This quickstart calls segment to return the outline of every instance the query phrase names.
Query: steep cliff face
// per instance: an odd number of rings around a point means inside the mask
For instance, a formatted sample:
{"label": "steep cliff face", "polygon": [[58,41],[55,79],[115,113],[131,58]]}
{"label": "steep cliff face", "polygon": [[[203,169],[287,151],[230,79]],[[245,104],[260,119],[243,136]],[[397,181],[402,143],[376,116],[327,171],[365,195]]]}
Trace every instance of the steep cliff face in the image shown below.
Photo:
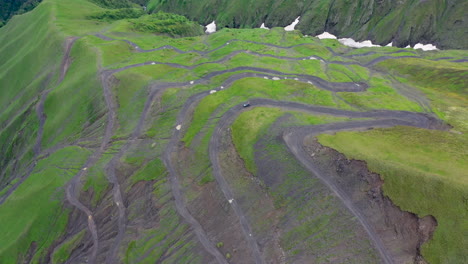
{"label": "steep cliff face", "polygon": [[370,39],[380,44],[386,44],[392,41],[396,45],[400,46],[413,45],[419,42],[426,43],[433,43],[442,48],[446,49],[451,48],[464,49],[468,48],[467,30],[468,26],[468,16],[463,10],[468,10],[468,2],[463,0],[402,0],[398,1],[388,0],[361,0],[357,1],[313,0],[245,0],[240,1],[222,0],[177,0],[173,1],[161,0],[151,0],[148,4],[151,10],[156,12],[162,10],[181,14],[205,24],[215,20],[219,27],[259,27],[264,21],[268,27],[285,26],[292,22],[297,16],[301,16],[301,20],[297,28],[305,34],[317,34],[328,31],[342,37],[350,37],[360,40]]}

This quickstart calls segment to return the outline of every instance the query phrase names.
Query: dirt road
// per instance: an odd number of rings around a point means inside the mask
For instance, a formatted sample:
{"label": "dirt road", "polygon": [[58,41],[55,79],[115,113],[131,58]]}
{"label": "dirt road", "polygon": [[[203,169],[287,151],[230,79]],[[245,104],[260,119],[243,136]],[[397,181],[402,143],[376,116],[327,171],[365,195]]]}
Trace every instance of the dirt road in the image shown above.
{"label": "dirt road", "polygon": [[[304,136],[308,134],[319,133],[321,129],[338,129],[342,130],[383,126],[406,125],[422,127],[429,127],[438,122],[431,117],[423,114],[400,111],[385,111],[355,112],[317,106],[306,105],[290,102],[282,102],[263,99],[252,99],[251,104],[257,106],[267,106],[348,117],[363,118],[373,118],[378,120],[361,122],[348,122],[347,126],[339,123],[337,128],[329,127],[300,128],[288,131],[285,135],[285,141],[301,163],[324,182],[342,200],[345,205],[359,220],[368,233],[375,246],[380,253],[384,262],[391,263],[391,258],[387,253],[375,233],[358,211],[349,203],[347,197],[334,185],[326,182],[325,178],[311,167],[300,150],[297,139],[291,135]],[[119,183],[115,174],[115,168],[119,159],[128,149],[133,142],[141,133],[146,116],[157,91],[161,92],[168,88],[189,86],[209,83],[212,78],[227,73],[234,73],[240,71],[255,71],[234,74],[222,84],[226,89],[235,81],[244,78],[253,77],[273,79],[273,77],[292,78],[298,81],[313,84],[319,88],[335,92],[364,92],[369,86],[365,83],[344,83],[330,82],[311,75],[286,73],[274,70],[255,67],[236,67],[236,68],[212,72],[199,79],[189,82],[167,83],[155,83],[146,103],[138,124],[131,137],[121,150],[109,163],[106,167],[106,172],[109,180],[113,185],[113,197],[119,211],[118,226],[118,233],[106,260],[109,264],[115,262],[120,243],[124,235],[127,221]],[[255,263],[264,263],[263,257],[249,223],[242,209],[234,198],[230,187],[221,174],[218,157],[221,135],[233,121],[238,114],[243,110],[241,106],[236,106],[227,112],[220,120],[211,139],[209,152],[214,174],[219,187],[227,200],[234,199],[231,204],[235,213],[239,220],[246,240],[252,250]],[[190,214],[185,203],[177,172],[173,165],[175,152],[181,139],[183,131],[175,130],[163,154],[163,160],[169,173],[169,177],[177,211],[191,227],[196,236],[207,252],[213,256],[219,263],[227,263],[226,259],[214,245],[199,222]],[[115,111],[116,107],[110,90],[109,79],[111,75],[131,68],[155,64],[162,64],[177,68],[192,69],[205,63],[189,66],[172,63],[167,63],[151,61],[132,65],[118,69],[103,71],[101,77],[108,113],[108,119],[101,147],[87,161],[85,167],[93,166],[106,148],[113,131],[116,116]],[[82,169],[73,179],[67,189],[67,200],[88,215],[88,226],[93,238],[94,245],[90,259],[91,264],[95,261],[98,250],[98,239],[96,227],[91,212],[78,201],[75,191],[80,179],[86,172]],[[190,110],[203,98],[209,95],[209,90],[189,97],[179,114],[175,125],[188,126],[190,121]],[[169,48],[181,53],[188,53],[193,52],[203,55],[216,51],[239,40],[231,40],[217,48],[207,51],[185,51],[169,46],[165,46],[150,50],[144,50],[128,40],[123,40],[131,45],[139,52],[150,52]],[[239,53],[248,53],[258,56],[263,56],[286,60],[302,60],[307,58],[294,58],[262,54],[246,51],[236,51],[217,61],[208,63],[223,63]],[[251,43],[285,49],[289,49],[306,44],[302,44],[286,47],[271,44],[248,41],[243,41]],[[113,40],[103,35],[96,35],[102,39]],[[376,63],[383,60],[376,59],[371,63]],[[342,64],[353,63],[336,61]],[[383,59],[396,59],[393,57],[387,57]]]}

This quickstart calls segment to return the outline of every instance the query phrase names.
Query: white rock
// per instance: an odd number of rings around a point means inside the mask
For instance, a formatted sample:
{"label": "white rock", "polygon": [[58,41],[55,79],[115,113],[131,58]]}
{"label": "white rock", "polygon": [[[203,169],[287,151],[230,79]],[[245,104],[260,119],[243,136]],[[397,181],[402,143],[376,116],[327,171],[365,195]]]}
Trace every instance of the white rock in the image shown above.
{"label": "white rock", "polygon": [[431,44],[426,44],[426,45],[419,43],[417,43],[414,47],[414,49],[422,49],[423,51],[438,50],[436,46]]}
{"label": "white rock", "polygon": [[284,28],[285,31],[294,31],[295,26],[299,23],[300,16],[296,18],[294,22]]}
{"label": "white rock", "polygon": [[263,24],[259,27],[262,29],[267,29],[268,31],[269,28],[265,26],[265,23],[261,23]]}
{"label": "white rock", "polygon": [[381,47],[378,45],[374,45],[370,40],[366,40],[362,42],[358,42],[350,38],[344,38],[337,40],[343,45],[355,48],[372,47]]}
{"label": "white rock", "polygon": [[294,80],[298,81],[299,79],[298,78],[294,78]]}
{"label": "white rock", "polygon": [[220,89],[224,89],[224,86],[221,86]]}
{"label": "white rock", "polygon": [[194,81],[190,81],[191,86],[193,83],[194,85]]}
{"label": "white rock", "polygon": [[81,170],[86,171],[87,169],[87,167],[85,167]]}
{"label": "white rock", "polygon": [[217,92],[216,90],[212,90],[211,89],[210,94],[213,94]]}
{"label": "white rock", "polygon": [[228,200],[231,205],[234,199],[230,199]]}
{"label": "white rock", "polygon": [[181,125],[177,125],[176,128],[176,130],[180,131],[181,127]]}
{"label": "white rock", "polygon": [[276,81],[281,79],[278,77],[274,77],[271,79]]}
{"label": "white rock", "polygon": [[387,47],[393,47],[393,42],[390,42],[390,43],[385,46]]}
{"label": "white rock", "polygon": [[209,24],[206,26],[206,30],[205,32],[209,34],[212,33],[216,32],[216,25],[214,20],[213,22]]}
{"label": "white rock", "polygon": [[317,38],[322,39],[336,39],[338,38],[334,35],[327,32],[325,32],[321,34],[316,36]]}

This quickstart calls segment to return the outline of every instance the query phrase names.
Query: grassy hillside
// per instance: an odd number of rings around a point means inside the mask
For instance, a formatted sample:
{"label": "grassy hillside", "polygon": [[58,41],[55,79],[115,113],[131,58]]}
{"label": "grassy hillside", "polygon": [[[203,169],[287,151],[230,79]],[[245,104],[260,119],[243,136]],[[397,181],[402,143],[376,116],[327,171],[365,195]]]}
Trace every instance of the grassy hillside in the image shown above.
{"label": "grassy hillside", "polygon": [[[455,62],[466,57],[464,51],[421,52],[390,47],[356,50],[343,46],[335,40],[321,40],[281,29],[223,29],[214,34],[203,35],[203,27],[183,16],[158,11],[164,2],[153,2],[148,6],[158,12],[146,14],[136,1],[45,0],[32,11],[12,18],[0,31],[0,149],[0,235],[0,263],[155,263],[210,263],[220,259],[231,263],[251,263],[258,254],[249,242],[255,240],[265,262],[313,262],[374,263],[381,257],[362,225],[331,190],[295,159],[282,142],[282,134],[304,126],[371,120],[358,116],[385,110],[393,113],[410,112],[421,117],[423,113],[451,124],[450,131],[432,131],[404,127],[360,133],[345,132],[332,136],[321,136],[320,141],[352,157],[367,160],[371,169],[382,174],[385,192],[397,206],[420,215],[433,214],[439,223],[432,241],[423,245],[422,256],[433,263],[457,262],[463,254],[463,238],[457,230],[465,228],[462,215],[466,190],[465,164],[466,126],[466,62]],[[250,19],[251,7],[240,25],[237,8],[216,19],[225,25],[250,27],[260,21]],[[184,1],[194,14],[206,8],[200,18],[205,22],[216,16],[206,6]],[[277,6],[280,13],[266,17],[265,21],[282,21],[286,6]],[[383,57],[388,58],[375,65],[368,62]],[[251,107],[241,107],[245,102],[253,102]],[[315,113],[303,107],[316,107]],[[171,8],[183,1],[172,1]],[[259,106],[254,102],[269,102]]]}
{"label": "grassy hillside", "polygon": [[180,1],[150,0],[148,6],[152,10],[162,10],[182,14],[200,22],[205,25],[216,19],[218,27],[255,28],[264,23],[269,27],[280,26],[284,27],[292,22],[296,17],[301,16],[301,20],[296,28],[307,34],[316,35],[326,31],[333,33],[341,37],[350,37],[360,40],[370,39],[374,42],[385,45],[391,41],[402,48],[409,44],[413,45],[419,42],[426,42],[433,43],[443,48],[455,48],[464,49],[468,48],[467,37],[456,37],[467,35],[464,29],[468,26],[464,11],[467,7],[466,1],[419,1],[415,0],[395,1],[388,0],[376,2],[367,0],[353,1],[311,0],[306,1],[292,0],[281,1],[273,0],[246,0],[240,1],[218,0],[196,0]]}
{"label": "grassy hillside", "polygon": [[332,147],[345,154],[349,159],[365,160],[371,170],[381,175],[385,182],[383,186],[385,193],[404,210],[416,213],[420,216],[432,215],[438,220],[438,225],[432,241],[422,247],[422,253],[430,263],[463,263],[466,258],[464,251],[465,240],[464,233],[459,231],[468,229],[467,223],[463,219],[467,218],[465,199],[468,193],[466,172],[468,168],[466,163],[467,155],[465,148],[467,140],[466,135],[460,135],[447,132],[429,131],[400,127],[389,129],[382,129],[359,133],[353,132],[342,132],[335,135],[321,135],[318,140],[324,145]]}

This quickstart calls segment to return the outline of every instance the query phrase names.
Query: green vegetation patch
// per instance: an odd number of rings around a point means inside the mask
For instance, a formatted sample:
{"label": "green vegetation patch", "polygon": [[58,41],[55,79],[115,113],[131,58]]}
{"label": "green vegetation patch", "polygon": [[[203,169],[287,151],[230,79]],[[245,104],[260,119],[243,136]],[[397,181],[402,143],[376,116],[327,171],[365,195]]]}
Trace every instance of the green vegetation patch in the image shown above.
{"label": "green vegetation patch", "polygon": [[322,135],[318,137],[320,142],[343,153],[350,159],[365,160],[368,164],[370,170],[381,175],[385,182],[383,187],[385,194],[389,196],[395,204],[404,210],[413,212],[420,216],[433,215],[439,222],[432,240],[422,246],[422,255],[431,263],[457,263],[464,258],[466,247],[465,238],[462,230],[468,230],[466,199],[468,195],[468,178],[466,172],[468,170],[466,146],[468,142],[468,136],[442,131],[425,130],[407,127],[396,127],[388,129],[379,129],[363,132],[341,132],[334,135]]}
{"label": "green vegetation patch", "polygon": [[57,247],[54,250],[52,254],[52,262],[53,264],[58,263],[65,263],[68,259],[73,250],[83,238],[86,233],[86,228],[78,233],[72,236],[65,241]]}
{"label": "green vegetation patch", "polygon": [[112,10],[108,10],[95,13],[88,16],[86,16],[90,19],[102,20],[107,21],[126,19],[137,18],[145,14],[143,10],[142,9],[128,8],[122,8],[120,9]]}
{"label": "green vegetation patch", "polygon": [[60,236],[66,226],[68,218],[68,210],[63,209],[63,201],[65,197],[65,191],[64,186],[78,171],[90,153],[89,151],[78,147],[66,147],[52,154],[46,159],[39,161],[34,172],[22,183],[0,207],[0,214],[2,217],[2,225],[0,225],[0,232],[2,235],[2,242],[0,245],[0,263],[17,263],[18,258],[27,252],[32,242],[36,243],[38,247],[33,262],[34,263],[47,252],[47,248],[51,246],[54,240]]}
{"label": "green vegetation patch", "polygon": [[144,32],[160,34],[167,34],[172,37],[191,36],[195,36],[203,34],[203,28],[199,25],[189,20],[185,17],[180,15],[158,12],[158,13],[141,17],[141,18],[135,20],[131,20],[130,22],[132,29],[137,31]]}

